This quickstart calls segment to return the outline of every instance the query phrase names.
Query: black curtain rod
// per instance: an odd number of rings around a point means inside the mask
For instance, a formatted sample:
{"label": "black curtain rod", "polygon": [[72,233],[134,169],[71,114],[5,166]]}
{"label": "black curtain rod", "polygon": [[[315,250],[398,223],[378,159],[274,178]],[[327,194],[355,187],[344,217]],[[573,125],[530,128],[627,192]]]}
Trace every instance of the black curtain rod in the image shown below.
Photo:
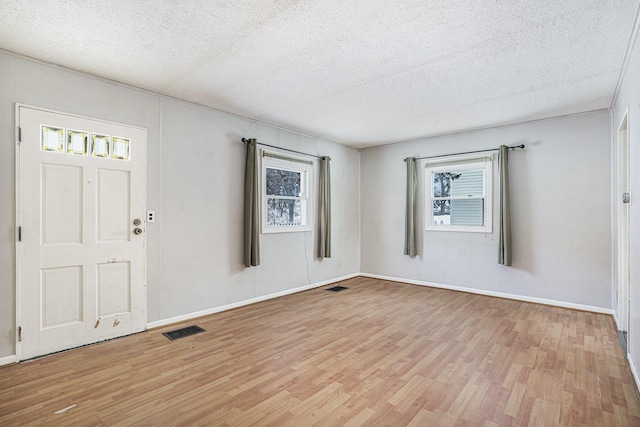
{"label": "black curtain rod", "polygon": [[[260,145],[290,152],[307,156],[315,157],[316,158],[321,159],[325,156],[320,156],[306,153],[294,150],[279,147],[262,143],[256,142],[259,146]],[[249,139],[247,139],[243,137],[241,142],[245,143],[245,144],[249,142]]]}
{"label": "black curtain rod", "polygon": [[[446,157],[458,155],[469,154],[480,153],[484,152],[499,151],[499,148],[495,148],[493,149],[489,149],[473,151],[454,153],[432,156],[420,157],[414,158],[417,160],[436,158]],[[511,146],[507,148],[512,150],[519,149],[524,149],[526,145],[522,144],[521,145]],[[403,160],[406,162],[406,159]]]}

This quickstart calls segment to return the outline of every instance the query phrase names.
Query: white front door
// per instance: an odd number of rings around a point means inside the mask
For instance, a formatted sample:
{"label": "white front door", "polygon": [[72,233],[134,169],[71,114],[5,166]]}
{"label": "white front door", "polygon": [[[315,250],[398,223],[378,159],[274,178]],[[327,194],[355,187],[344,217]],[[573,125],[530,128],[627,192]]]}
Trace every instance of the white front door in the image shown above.
{"label": "white front door", "polygon": [[20,228],[17,246],[17,291],[18,359],[23,360],[144,330],[146,326],[145,220],[146,129],[138,128],[41,110],[18,105],[17,118],[21,137],[18,145],[17,196],[17,223]]}

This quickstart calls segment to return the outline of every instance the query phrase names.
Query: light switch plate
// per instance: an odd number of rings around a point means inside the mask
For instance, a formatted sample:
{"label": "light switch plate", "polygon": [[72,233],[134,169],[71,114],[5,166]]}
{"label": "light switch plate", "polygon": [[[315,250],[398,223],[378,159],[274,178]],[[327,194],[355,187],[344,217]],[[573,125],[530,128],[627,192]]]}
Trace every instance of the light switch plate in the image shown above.
{"label": "light switch plate", "polygon": [[150,223],[155,222],[155,212],[153,211],[147,211],[147,223]]}

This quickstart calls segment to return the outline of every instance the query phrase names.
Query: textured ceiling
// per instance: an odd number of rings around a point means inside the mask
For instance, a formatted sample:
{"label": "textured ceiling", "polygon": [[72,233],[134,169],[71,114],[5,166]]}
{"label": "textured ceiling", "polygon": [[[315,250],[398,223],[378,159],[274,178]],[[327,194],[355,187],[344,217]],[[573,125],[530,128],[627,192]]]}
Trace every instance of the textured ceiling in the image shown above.
{"label": "textured ceiling", "polygon": [[219,0],[109,0],[1,0],[0,5],[0,47],[38,59],[162,93],[293,130],[358,147],[402,141],[451,132],[609,108],[623,61],[639,0],[299,0]]}

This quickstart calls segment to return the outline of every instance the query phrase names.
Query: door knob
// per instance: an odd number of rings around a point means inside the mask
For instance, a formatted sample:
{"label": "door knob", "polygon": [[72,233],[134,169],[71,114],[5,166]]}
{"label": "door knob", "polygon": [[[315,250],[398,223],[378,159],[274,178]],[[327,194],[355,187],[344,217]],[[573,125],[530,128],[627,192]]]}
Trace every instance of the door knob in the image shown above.
{"label": "door knob", "polygon": [[133,220],[133,225],[135,226],[139,226],[141,224],[141,220],[136,218],[136,219]]}
{"label": "door knob", "polygon": [[138,235],[142,233],[142,229],[137,227],[135,229],[134,227],[134,231],[133,229],[134,234]]}

